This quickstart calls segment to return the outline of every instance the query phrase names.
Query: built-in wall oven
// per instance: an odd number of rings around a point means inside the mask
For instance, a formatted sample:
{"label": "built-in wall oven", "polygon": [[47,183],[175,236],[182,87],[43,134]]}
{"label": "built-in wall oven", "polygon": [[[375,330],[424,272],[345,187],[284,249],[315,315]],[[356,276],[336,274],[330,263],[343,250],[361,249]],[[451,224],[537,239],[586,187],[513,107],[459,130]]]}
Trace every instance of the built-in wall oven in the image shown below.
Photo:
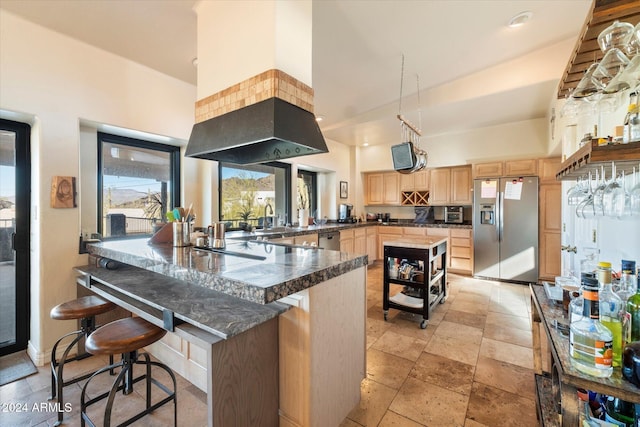
{"label": "built-in wall oven", "polygon": [[446,206],[444,213],[444,223],[455,223],[459,224],[463,223],[463,206]]}

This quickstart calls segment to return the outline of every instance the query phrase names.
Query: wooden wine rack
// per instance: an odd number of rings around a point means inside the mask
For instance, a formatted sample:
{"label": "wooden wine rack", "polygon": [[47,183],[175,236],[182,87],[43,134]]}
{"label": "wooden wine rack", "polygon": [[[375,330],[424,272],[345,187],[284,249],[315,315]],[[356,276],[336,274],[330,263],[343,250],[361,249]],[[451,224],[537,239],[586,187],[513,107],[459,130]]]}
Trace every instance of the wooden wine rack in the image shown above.
{"label": "wooden wine rack", "polygon": [[427,206],[429,198],[429,191],[401,191],[401,205],[406,206]]}

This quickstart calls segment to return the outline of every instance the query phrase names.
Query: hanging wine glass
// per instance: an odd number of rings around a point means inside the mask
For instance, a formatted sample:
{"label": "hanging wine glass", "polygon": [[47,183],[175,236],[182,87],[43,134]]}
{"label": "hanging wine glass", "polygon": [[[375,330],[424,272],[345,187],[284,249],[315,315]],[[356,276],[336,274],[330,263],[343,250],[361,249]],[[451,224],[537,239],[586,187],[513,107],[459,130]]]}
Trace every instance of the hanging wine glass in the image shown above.
{"label": "hanging wine glass", "polygon": [[603,216],[604,214],[603,199],[604,191],[608,183],[606,181],[605,176],[604,165],[601,168],[601,177],[598,176],[598,171],[596,171],[596,180],[597,184],[595,189],[593,192],[593,200],[594,214],[599,216]]}
{"label": "hanging wine glass", "polygon": [[640,165],[636,173],[634,173],[634,184],[633,188],[629,191],[631,214],[634,216],[640,216]]}
{"label": "hanging wine glass", "polygon": [[577,183],[567,191],[567,199],[568,205],[578,205],[584,198],[588,196],[588,186],[586,182],[579,176]]}
{"label": "hanging wine glass", "polygon": [[[585,219],[592,218],[595,216],[595,211],[593,201],[592,175],[590,171],[589,173],[587,183],[587,196],[577,205],[576,210],[576,217]],[[597,170],[596,172],[596,185],[597,183]]]}

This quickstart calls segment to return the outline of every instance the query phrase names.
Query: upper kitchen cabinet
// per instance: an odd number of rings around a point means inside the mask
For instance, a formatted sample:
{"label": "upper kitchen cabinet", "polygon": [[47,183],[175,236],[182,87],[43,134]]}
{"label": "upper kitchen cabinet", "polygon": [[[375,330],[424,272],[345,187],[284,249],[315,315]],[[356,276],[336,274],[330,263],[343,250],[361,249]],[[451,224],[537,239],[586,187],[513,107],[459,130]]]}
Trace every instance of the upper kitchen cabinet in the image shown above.
{"label": "upper kitchen cabinet", "polygon": [[430,205],[472,205],[472,195],[471,190],[472,186],[471,173],[471,166],[459,166],[461,167],[442,168],[432,169],[430,172]]}
{"label": "upper kitchen cabinet", "polygon": [[369,173],[366,180],[367,184],[366,194],[367,205],[400,205],[400,179],[402,175],[397,172],[389,172],[385,173]]}
{"label": "upper kitchen cabinet", "polygon": [[474,178],[488,178],[516,176],[537,176],[538,172],[538,161],[535,159],[526,159],[524,160],[520,160],[500,161],[475,164],[473,166],[473,174]]}
{"label": "upper kitchen cabinet", "polygon": [[556,174],[561,164],[561,157],[556,157],[554,158],[544,158],[538,160],[538,172],[539,180],[540,184],[552,184],[556,183]]}
{"label": "upper kitchen cabinet", "polygon": [[504,172],[504,176],[537,176],[538,172],[537,167],[538,164],[536,159],[527,159],[523,160],[505,161]]}
{"label": "upper kitchen cabinet", "polygon": [[424,170],[409,174],[400,174],[400,191],[425,191],[429,190],[429,170]]}

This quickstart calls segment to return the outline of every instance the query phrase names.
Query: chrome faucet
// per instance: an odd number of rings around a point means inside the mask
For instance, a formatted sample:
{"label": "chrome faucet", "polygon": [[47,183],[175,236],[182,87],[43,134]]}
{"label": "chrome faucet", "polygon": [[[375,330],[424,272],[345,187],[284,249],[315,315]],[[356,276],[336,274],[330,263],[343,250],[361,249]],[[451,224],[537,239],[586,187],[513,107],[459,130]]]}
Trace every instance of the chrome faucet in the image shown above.
{"label": "chrome faucet", "polygon": [[263,229],[266,230],[269,228],[268,214],[267,211],[269,211],[269,214],[273,215],[274,212],[272,207],[270,203],[268,202],[267,201],[264,211],[264,220]]}

